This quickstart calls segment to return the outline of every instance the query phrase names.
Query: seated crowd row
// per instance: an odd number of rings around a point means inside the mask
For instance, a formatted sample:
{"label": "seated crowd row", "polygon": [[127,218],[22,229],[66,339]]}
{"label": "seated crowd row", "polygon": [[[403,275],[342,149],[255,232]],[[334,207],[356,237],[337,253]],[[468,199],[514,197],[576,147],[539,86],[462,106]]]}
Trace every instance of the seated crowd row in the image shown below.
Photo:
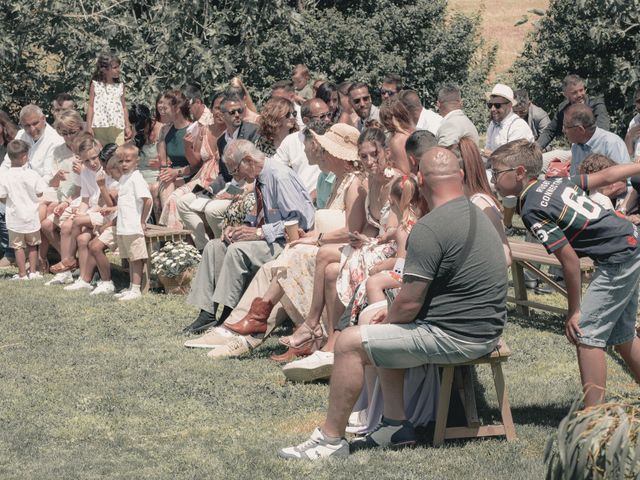
{"label": "seated crowd row", "polygon": [[[186,347],[207,348],[211,358],[237,356],[257,347],[287,317],[297,326],[292,335],[278,339],[288,350],[273,360],[290,361],[283,369],[289,379],[306,381],[333,375],[328,421],[303,445],[280,451],[285,458],[344,454],[343,431],[372,432],[363,441],[379,445],[414,442],[413,427],[432,420],[437,388],[436,361],[455,362],[484,355],[496,346],[506,320],[507,267],[511,261],[508,236],[516,210],[537,239],[556,255],[571,243],[573,255],[594,257],[601,263],[637,262],[635,216],[622,217],[636,208],[638,182],[632,180],[628,195],[624,180],[640,173],[634,163],[640,149],[640,115],[634,118],[625,141],[608,131],[609,119],[602,99],[586,96],[583,79],[571,74],[564,79],[565,98],[552,120],[521,92],[498,83],[488,95],[489,123],[485,148],[480,150],[478,130],[464,113],[460,88],[449,83],[438,90],[437,112],[424,108],[416,91],[404,88],[398,75],[387,75],[380,91],[383,98],[380,108],[374,106],[367,84],[320,82],[314,90],[305,66],[294,68],[293,81],[278,81],[259,115],[243,85],[234,84],[214,96],[209,110],[198,87],[167,91],[157,98],[155,118],[139,104],[127,114],[123,90],[117,89],[125,121],[113,126],[94,122],[110,109],[99,107],[97,91],[114,83],[120,62],[112,58],[92,83],[87,123],[72,109],[57,111],[53,129],[38,106],[28,105],[19,112],[21,129],[6,146],[7,156],[0,170],[0,197],[7,201],[6,226],[19,271],[16,280],[38,278],[49,269],[46,252],[53,246],[61,256],[47,285],[66,284],[65,290],[91,290],[91,294],[115,293],[106,250],[115,250],[130,263],[130,287],[117,294],[121,300],[138,299],[146,251],[144,228],[151,215],[159,225],[188,229],[202,257],[187,302],[200,311],[185,333],[206,333],[185,342]],[[625,311],[614,341],[638,378],[637,346],[629,333],[629,320],[637,308],[637,272],[623,291],[636,293],[615,301]],[[591,339],[580,320],[579,296],[571,267],[564,271],[570,298],[567,337],[574,343],[602,349],[609,341],[599,329]],[[584,386],[604,384],[587,371],[605,358],[579,357]],[[541,151],[563,131],[571,144],[571,151]],[[597,403],[604,393],[587,391],[587,403]],[[565,166],[564,177],[553,178],[552,167]],[[540,205],[523,204],[524,192]],[[91,285],[96,268],[100,278],[95,288]],[[72,272],[79,267],[80,277],[73,282]],[[428,334],[416,330],[416,319]],[[640,113],[639,92],[634,97]]]}

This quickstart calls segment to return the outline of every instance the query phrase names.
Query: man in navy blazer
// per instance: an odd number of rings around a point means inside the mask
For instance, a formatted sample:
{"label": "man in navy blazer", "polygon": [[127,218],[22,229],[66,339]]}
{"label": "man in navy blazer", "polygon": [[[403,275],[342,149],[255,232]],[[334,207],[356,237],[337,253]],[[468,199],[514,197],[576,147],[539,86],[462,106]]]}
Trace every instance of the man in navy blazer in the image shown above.
{"label": "man in navy blazer", "polygon": [[259,138],[257,125],[247,122],[243,122],[242,117],[245,108],[241,98],[236,94],[225,94],[220,105],[220,109],[222,113],[226,128],[225,132],[218,139],[217,144],[220,160],[220,172],[225,182],[231,181],[232,177],[227,168],[223,160],[223,156],[226,145],[232,141],[238,139],[245,139],[254,143]]}

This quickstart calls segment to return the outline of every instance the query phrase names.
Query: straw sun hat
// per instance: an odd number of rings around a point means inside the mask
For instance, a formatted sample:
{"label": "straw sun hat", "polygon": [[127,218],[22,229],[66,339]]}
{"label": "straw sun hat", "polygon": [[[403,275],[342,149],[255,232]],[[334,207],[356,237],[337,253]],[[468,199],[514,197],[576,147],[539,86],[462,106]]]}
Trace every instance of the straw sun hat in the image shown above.
{"label": "straw sun hat", "polygon": [[355,162],[359,162],[358,151],[358,140],[361,133],[354,127],[343,123],[339,123],[332,126],[326,131],[324,135],[320,135],[312,131],[313,136],[322,147],[330,154],[335,157],[346,161]]}

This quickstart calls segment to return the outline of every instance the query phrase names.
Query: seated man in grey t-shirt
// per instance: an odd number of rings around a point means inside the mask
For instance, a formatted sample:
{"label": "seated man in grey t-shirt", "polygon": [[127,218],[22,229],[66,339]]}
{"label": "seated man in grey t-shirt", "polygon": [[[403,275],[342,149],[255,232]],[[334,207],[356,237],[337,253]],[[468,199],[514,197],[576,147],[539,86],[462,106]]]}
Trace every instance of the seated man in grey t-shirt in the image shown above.
{"label": "seated man in grey t-shirt", "polygon": [[414,427],[406,420],[403,400],[404,369],[429,363],[457,363],[475,359],[487,354],[496,346],[506,321],[507,266],[501,241],[495,228],[487,217],[467,200],[463,191],[463,175],[456,157],[449,151],[440,147],[434,147],[425,152],[420,160],[419,177],[423,194],[431,209],[430,213],[419,220],[409,236],[402,288],[385,318],[374,320],[381,324],[351,327],[342,332],[336,346],[327,417],[322,427],[316,429],[309,440],[297,446],[279,450],[279,456],[286,458],[315,459],[328,456],[345,456],[349,454],[349,444],[343,439],[349,415],[363,387],[365,365],[374,365],[377,369],[384,400],[383,420],[377,429],[358,442],[358,446],[375,447],[397,447],[415,443]]}

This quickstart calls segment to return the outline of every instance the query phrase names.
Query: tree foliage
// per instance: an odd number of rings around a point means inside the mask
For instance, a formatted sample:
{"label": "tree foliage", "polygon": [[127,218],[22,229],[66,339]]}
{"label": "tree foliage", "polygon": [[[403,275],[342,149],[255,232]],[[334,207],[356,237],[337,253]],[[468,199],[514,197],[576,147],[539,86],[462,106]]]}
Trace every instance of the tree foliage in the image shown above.
{"label": "tree foliage", "polygon": [[[190,0],[183,2],[172,0],[37,0],[30,2],[0,1],[0,23],[3,33],[0,43],[0,105],[13,110],[31,101],[45,105],[59,92],[69,91],[84,103],[97,54],[106,48],[115,51],[123,61],[122,70],[129,100],[149,102],[162,90],[192,82],[202,85],[207,94],[236,75],[240,75],[259,101],[264,99],[272,81],[290,77],[291,64],[303,62],[314,72],[335,81],[350,79],[377,85],[384,73],[397,72],[430,103],[434,102],[437,85],[444,81],[453,81],[480,92],[494,57],[481,44],[478,33],[479,18],[461,15],[446,16],[446,0],[367,0],[351,1],[270,0],[220,1]],[[483,98],[470,98],[471,111]]]}
{"label": "tree foliage", "polygon": [[638,58],[640,54],[640,0],[552,0],[546,14],[537,23],[532,33],[527,37],[523,53],[514,65],[513,71],[517,86],[528,89],[532,100],[547,110],[553,112],[562,99],[561,81],[567,74],[576,73],[586,79],[588,92],[595,95],[604,95],[609,110],[612,116],[612,128],[622,135],[632,113],[632,91],[639,85],[640,69]]}

